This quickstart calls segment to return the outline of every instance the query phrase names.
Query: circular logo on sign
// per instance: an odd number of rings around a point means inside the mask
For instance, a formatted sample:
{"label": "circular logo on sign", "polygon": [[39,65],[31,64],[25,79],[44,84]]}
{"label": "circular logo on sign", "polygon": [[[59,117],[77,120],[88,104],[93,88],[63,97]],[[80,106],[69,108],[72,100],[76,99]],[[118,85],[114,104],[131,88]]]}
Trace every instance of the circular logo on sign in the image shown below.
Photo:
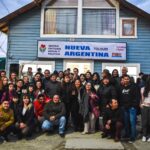
{"label": "circular logo on sign", "polygon": [[46,45],[45,44],[41,44],[40,46],[40,50],[43,54],[46,50]]}

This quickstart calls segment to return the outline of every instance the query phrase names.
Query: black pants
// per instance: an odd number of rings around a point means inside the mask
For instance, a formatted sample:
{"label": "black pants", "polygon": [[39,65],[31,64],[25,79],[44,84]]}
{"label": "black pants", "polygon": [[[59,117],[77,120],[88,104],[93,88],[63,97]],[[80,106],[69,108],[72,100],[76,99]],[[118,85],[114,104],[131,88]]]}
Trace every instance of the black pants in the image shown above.
{"label": "black pants", "polygon": [[25,128],[21,129],[20,130],[19,123],[16,123],[15,125],[17,133],[19,138],[22,138],[22,136],[26,136],[25,137],[33,135],[32,134],[32,132],[34,128],[31,126],[26,126]]}
{"label": "black pants", "polygon": [[74,128],[74,130],[77,130],[79,125],[79,120],[81,120],[83,119],[80,119],[79,114],[79,106],[78,102],[73,102],[75,103],[65,103],[66,111],[66,126],[67,128],[69,118],[71,114],[71,118]]}
{"label": "black pants", "polygon": [[0,132],[0,136],[3,136],[4,138],[8,138],[7,137],[13,130],[13,126],[8,126],[10,127],[7,127],[4,131]]}
{"label": "black pants", "polygon": [[104,133],[107,135],[111,135],[112,137],[116,137],[120,139],[121,135],[121,131],[123,127],[123,124],[121,122],[117,121],[116,123],[110,125],[110,129],[109,130],[105,128],[104,129]]}
{"label": "black pants", "polygon": [[150,107],[146,107],[144,106],[141,110],[142,124],[142,128],[143,136],[149,136],[150,138]]}

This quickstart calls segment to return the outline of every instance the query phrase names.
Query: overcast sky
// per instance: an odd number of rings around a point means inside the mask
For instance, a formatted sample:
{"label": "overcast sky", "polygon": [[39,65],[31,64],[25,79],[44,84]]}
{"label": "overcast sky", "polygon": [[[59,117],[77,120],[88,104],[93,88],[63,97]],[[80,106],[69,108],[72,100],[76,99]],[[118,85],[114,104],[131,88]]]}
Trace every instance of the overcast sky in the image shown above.
{"label": "overcast sky", "polygon": [[[31,2],[33,0],[0,0],[0,18],[4,17],[5,16],[19,8]],[[142,9],[149,13],[150,13],[150,0],[128,0],[128,1]],[[6,36],[4,34],[0,33],[0,52],[1,58],[3,55],[4,57],[6,52],[3,51],[6,51],[7,43]],[[2,50],[1,48],[2,45]]]}

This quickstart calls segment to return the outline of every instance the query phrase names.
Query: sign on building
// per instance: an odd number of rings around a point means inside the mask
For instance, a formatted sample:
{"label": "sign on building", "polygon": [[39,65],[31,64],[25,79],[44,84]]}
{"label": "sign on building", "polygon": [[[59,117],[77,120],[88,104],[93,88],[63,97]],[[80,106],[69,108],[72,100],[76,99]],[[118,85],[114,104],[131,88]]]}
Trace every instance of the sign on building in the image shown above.
{"label": "sign on building", "polygon": [[76,58],[83,59],[90,59],[107,60],[126,60],[126,43],[104,43],[86,42],[69,42],[51,41],[38,41],[38,57],[41,58],[73,58],[78,59]]}

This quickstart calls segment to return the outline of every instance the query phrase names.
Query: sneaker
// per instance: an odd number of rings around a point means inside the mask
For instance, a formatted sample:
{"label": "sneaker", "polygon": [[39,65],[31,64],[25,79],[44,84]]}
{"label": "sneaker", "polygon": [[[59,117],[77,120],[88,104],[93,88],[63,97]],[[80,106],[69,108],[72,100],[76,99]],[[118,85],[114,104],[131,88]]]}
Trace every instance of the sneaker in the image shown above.
{"label": "sneaker", "polygon": [[119,142],[121,140],[117,137],[115,137],[114,141],[117,142]]}
{"label": "sneaker", "polygon": [[90,133],[86,131],[83,131],[81,134],[83,135],[88,134]]}
{"label": "sneaker", "polygon": [[59,134],[61,138],[64,138],[66,136],[64,135],[66,134],[62,133],[60,134]]}
{"label": "sneaker", "polygon": [[[142,142],[146,142],[146,137],[144,135],[142,138]],[[150,140],[150,138],[148,139]],[[150,141],[149,141],[149,142],[150,142]]]}
{"label": "sneaker", "polygon": [[150,138],[149,139],[148,137],[147,142],[150,142]]}
{"label": "sneaker", "polygon": [[108,135],[104,133],[102,133],[101,136],[101,138],[105,138],[109,136]]}
{"label": "sneaker", "polygon": [[129,144],[133,144],[135,142],[131,140],[128,141]]}

